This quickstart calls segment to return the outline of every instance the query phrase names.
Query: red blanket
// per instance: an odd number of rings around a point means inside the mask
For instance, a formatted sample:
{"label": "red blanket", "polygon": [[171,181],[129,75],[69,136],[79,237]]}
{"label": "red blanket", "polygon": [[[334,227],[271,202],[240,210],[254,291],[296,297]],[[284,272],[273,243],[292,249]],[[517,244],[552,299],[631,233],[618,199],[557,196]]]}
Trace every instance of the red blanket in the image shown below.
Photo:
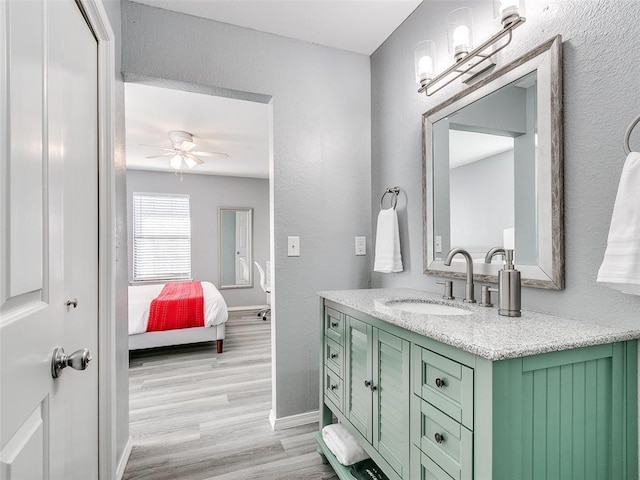
{"label": "red blanket", "polygon": [[199,327],[204,326],[204,303],[202,286],[200,282],[178,282],[166,284],[158,297],[151,301],[147,331],[155,331]]}

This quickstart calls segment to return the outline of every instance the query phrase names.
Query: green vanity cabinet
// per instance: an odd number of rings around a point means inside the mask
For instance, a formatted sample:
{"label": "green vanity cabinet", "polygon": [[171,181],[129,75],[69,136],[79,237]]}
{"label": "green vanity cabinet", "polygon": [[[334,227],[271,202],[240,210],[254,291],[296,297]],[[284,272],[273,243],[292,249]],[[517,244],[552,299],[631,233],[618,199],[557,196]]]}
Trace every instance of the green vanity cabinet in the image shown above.
{"label": "green vanity cabinet", "polygon": [[[351,431],[374,461],[394,480],[500,480],[573,479],[634,480],[638,479],[637,366],[637,340],[632,340],[494,361],[418,334],[325,298],[322,304],[322,319],[321,427],[337,419]],[[340,478],[349,479],[348,469],[338,465],[334,457],[329,459]],[[330,457],[329,453],[319,437],[319,452]],[[337,351],[342,357],[330,358]]]}

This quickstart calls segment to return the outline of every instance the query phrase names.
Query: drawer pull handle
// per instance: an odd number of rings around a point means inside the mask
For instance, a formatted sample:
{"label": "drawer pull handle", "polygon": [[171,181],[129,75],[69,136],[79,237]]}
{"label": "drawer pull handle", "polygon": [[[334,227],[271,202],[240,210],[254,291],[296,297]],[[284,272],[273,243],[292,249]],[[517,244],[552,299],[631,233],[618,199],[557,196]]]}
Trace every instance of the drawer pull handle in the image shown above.
{"label": "drawer pull handle", "polygon": [[436,433],[435,435],[435,439],[436,443],[441,444],[444,442],[444,438],[440,433]]}
{"label": "drawer pull handle", "polygon": [[337,389],[338,387],[338,385],[336,384],[331,384],[330,387],[331,390],[333,391]]}
{"label": "drawer pull handle", "polygon": [[375,392],[377,390],[377,386],[372,384],[370,388],[372,392]]}
{"label": "drawer pull handle", "polygon": [[435,383],[438,388],[442,388],[446,386],[446,384],[444,380],[440,378],[436,378]]}
{"label": "drawer pull handle", "polygon": [[331,359],[336,359],[338,356],[338,354],[336,353],[331,353],[330,356]]}
{"label": "drawer pull handle", "polygon": [[337,328],[339,325],[339,323],[337,322],[331,322],[331,327],[333,328]]}
{"label": "drawer pull handle", "polygon": [[368,388],[371,388],[372,382],[368,380],[365,380],[364,382],[364,386]]}

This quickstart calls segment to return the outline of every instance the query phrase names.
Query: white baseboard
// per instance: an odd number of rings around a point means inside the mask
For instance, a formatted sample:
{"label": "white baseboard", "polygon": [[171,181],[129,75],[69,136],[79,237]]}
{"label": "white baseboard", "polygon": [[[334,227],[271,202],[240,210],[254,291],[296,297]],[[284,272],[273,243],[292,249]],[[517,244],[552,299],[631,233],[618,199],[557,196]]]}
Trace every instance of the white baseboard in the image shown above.
{"label": "white baseboard", "polygon": [[269,420],[274,431],[282,430],[319,422],[319,411],[317,410],[291,416],[279,418],[275,418],[275,414],[273,410],[270,410]]}
{"label": "white baseboard", "polygon": [[268,308],[268,305],[248,305],[250,306],[245,306],[227,307],[228,311],[256,311],[261,310],[265,308]]}
{"label": "white baseboard", "polygon": [[123,452],[117,467],[116,474],[116,480],[121,480],[124,474],[125,469],[129,459],[132,449],[132,437],[129,437],[126,444]]}

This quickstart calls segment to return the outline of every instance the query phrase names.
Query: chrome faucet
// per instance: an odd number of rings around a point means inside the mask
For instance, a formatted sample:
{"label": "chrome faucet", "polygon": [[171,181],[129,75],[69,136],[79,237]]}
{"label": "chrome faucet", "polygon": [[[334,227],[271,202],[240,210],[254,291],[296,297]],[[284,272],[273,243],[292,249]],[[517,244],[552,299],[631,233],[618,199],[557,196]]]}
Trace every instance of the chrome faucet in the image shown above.
{"label": "chrome faucet", "polygon": [[466,273],[465,298],[462,300],[467,303],[476,303],[474,296],[473,269],[473,261],[470,254],[465,250],[461,248],[455,248],[450,250],[444,262],[444,266],[450,266],[452,260],[455,255],[459,254],[463,255],[466,261]]}

